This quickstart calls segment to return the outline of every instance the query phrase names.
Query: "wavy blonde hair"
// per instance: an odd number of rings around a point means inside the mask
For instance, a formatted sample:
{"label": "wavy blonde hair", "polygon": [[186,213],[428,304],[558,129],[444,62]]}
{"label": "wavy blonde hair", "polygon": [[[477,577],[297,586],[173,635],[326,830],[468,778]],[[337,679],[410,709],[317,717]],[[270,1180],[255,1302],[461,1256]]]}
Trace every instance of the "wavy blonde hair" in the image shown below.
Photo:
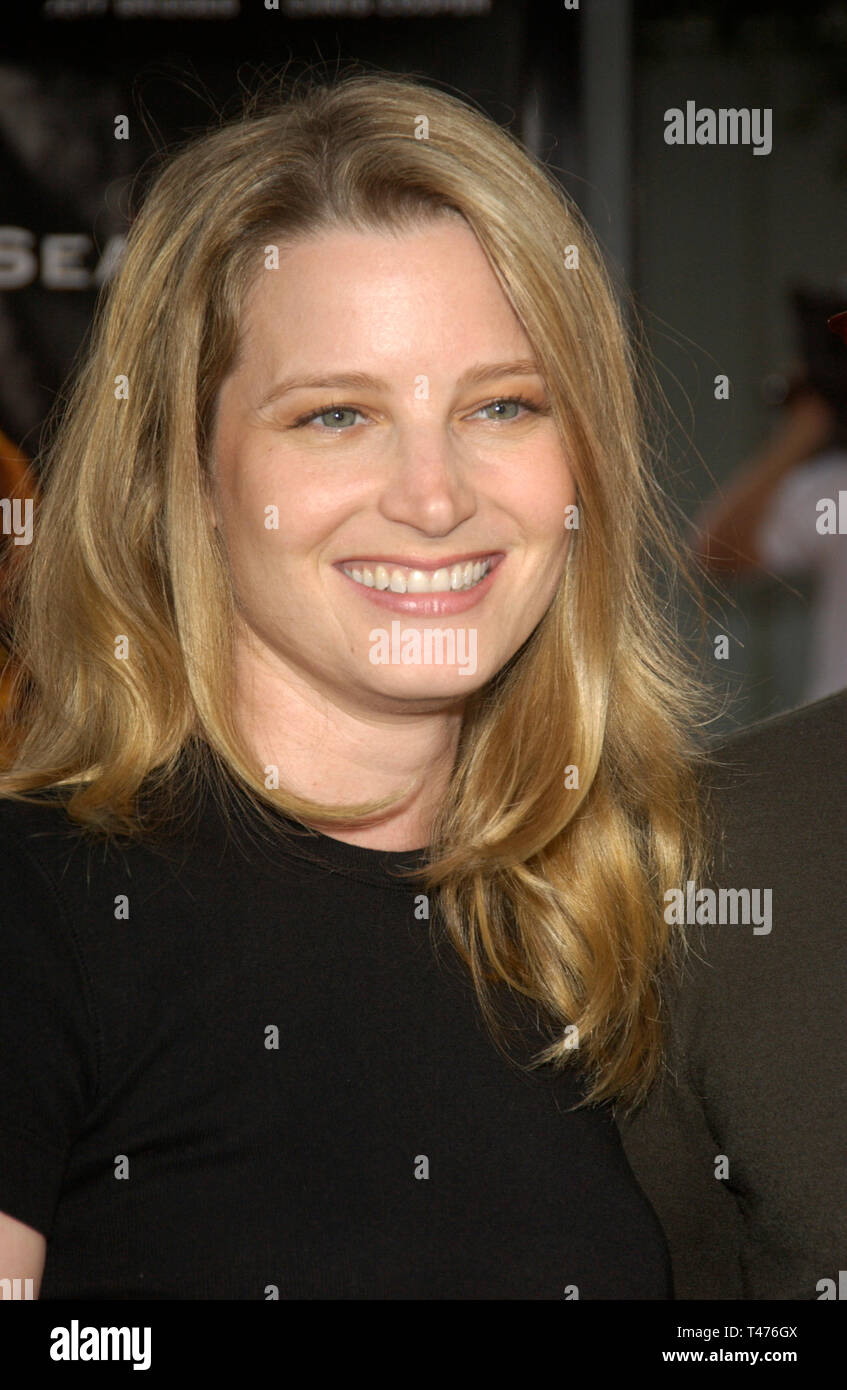
{"label": "wavy blonde hair", "polygon": [[[663,920],[664,891],[699,875],[705,844],[696,764],[707,696],[671,617],[682,554],[652,473],[634,348],[594,239],[571,200],[516,139],[466,102],[415,79],[361,72],[252,99],[239,117],[190,142],[160,168],[131,227],[122,264],[98,305],[90,348],[53,422],[42,468],[46,488],[32,546],[15,574],[11,642],[15,670],[0,794],[21,799],[40,788],[65,787],[68,815],[96,832],[143,836],[141,785],[167,790],[180,767],[221,769],[263,814],[279,810],[303,826],[353,821],[395,802],[394,796],[356,806],[326,806],[268,786],[233,720],[234,597],[227,559],[206,507],[216,395],[237,356],[242,307],[266,248],[333,228],[406,230],[452,209],[472,228],[535,351],[576,481],[580,519],[557,596],[535,631],[498,674],[467,699],[454,769],[419,880],[434,894],[441,923],[470,971],[484,1016],[500,1046],[499,992],[528,1001],[548,1036],[532,1065],[580,1062],[590,1083],[584,1102],[641,1100],[661,1060],[663,967],[674,959],[676,932]],[[115,660],[115,635],[128,636],[131,660]],[[129,399],[115,399],[118,375],[129,379]],[[566,786],[566,766],[578,767],[578,787]]]}

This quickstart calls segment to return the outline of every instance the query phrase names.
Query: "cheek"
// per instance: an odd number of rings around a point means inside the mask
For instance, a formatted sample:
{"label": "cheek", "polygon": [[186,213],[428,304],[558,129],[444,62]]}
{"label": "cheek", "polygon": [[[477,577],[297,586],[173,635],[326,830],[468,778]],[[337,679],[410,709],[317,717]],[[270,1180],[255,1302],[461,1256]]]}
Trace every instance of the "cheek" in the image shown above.
{"label": "cheek", "polygon": [[265,447],[254,451],[244,450],[228,456],[219,469],[215,506],[224,539],[231,554],[238,555],[245,566],[259,566],[271,559],[276,567],[280,564],[281,552],[293,557],[312,549],[334,530],[351,506],[351,499],[331,486],[324,469],[320,475],[306,463],[283,456],[279,450]]}
{"label": "cheek", "polygon": [[565,531],[567,509],[575,506],[577,498],[576,481],[567,459],[560,446],[556,445],[534,455],[526,461],[526,467],[518,470],[510,486],[510,509],[520,518],[526,534],[554,544],[569,533]]}
{"label": "cheek", "polygon": [[543,461],[543,469],[546,483],[552,497],[563,506],[574,501],[576,496],[576,482],[569,454],[557,443],[556,448],[546,455]]}
{"label": "cheek", "polygon": [[222,540],[235,572],[241,576],[260,566],[269,549],[279,544],[282,522],[282,508],[280,508],[279,529],[268,529],[266,507],[276,501],[273,490],[267,487],[246,459],[230,460],[218,471],[215,495],[215,508]]}
{"label": "cheek", "polygon": [[268,534],[265,528],[266,508],[275,504],[283,513],[283,492],[267,451],[255,451],[241,449],[228,453],[220,459],[217,476],[216,506],[225,530],[233,542],[257,540]]}

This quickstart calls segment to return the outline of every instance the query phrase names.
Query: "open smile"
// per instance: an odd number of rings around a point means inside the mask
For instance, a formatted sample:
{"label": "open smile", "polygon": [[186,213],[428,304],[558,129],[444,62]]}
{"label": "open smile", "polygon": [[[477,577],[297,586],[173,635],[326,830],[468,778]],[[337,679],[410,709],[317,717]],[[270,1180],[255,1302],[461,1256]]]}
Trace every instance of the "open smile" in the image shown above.
{"label": "open smile", "polygon": [[390,559],[371,558],[338,562],[336,567],[357,590],[372,603],[411,615],[437,617],[459,612],[474,605],[487,593],[505,556],[502,551],[470,557],[450,564],[430,565],[402,565]]}

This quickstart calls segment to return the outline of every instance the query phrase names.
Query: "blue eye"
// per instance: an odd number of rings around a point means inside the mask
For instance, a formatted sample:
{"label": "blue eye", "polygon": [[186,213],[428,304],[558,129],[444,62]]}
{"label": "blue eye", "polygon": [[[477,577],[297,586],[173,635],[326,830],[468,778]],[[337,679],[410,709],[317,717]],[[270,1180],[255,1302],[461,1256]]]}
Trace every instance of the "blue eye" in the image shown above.
{"label": "blue eye", "polygon": [[[495,410],[499,412],[493,417],[488,417],[491,422],[501,421],[507,423],[520,418],[520,412],[525,411],[535,414],[546,414],[547,409],[522,396],[504,398],[497,398],[478,408],[474,415],[478,416],[484,412]],[[300,417],[293,422],[293,428],[300,428],[318,420],[326,421],[326,417],[332,417],[331,421],[324,426],[327,432],[344,432],[354,421],[344,421],[343,416],[354,417],[362,414],[357,408],[341,404],[336,405],[328,404]],[[504,407],[516,407],[515,412],[511,414],[502,414]]]}
{"label": "blue eye", "polygon": [[[356,416],[359,412],[354,408],[341,405],[324,407],[298,419],[295,423],[296,426],[307,424],[314,420],[329,416],[337,417],[342,416]],[[344,429],[344,423],[336,418],[326,428],[333,429]]]}
{"label": "blue eye", "polygon": [[[503,407],[515,407],[528,406],[529,403],[519,398],[504,398],[492,402],[480,408],[480,411],[499,410]],[[509,420],[517,418],[517,414],[507,416],[499,413],[494,419]]]}

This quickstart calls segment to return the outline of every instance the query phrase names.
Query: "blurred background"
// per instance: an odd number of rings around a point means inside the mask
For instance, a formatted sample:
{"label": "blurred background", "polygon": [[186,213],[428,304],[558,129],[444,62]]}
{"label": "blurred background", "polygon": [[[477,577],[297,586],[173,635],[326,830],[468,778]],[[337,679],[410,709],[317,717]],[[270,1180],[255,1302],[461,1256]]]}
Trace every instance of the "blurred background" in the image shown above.
{"label": "blurred background", "polygon": [[[243,91],[273,72],[313,70],[326,78],[351,62],[433,79],[476,102],[546,161],[593,225],[620,288],[633,295],[656,365],[667,409],[664,483],[708,576],[715,677],[727,694],[720,733],[847,686],[847,632],[841,618],[847,599],[847,346],[827,329],[827,318],[847,307],[847,7],[842,3],[718,0],[236,0],[36,0],[7,20],[0,70],[0,477],[2,566],[14,562],[14,500],[37,496],[41,427],[86,340],[98,288],[114,272],[128,224],[132,184],[156,151],[237,111]],[[772,112],[772,144],[667,144],[665,112],[705,108]]]}

